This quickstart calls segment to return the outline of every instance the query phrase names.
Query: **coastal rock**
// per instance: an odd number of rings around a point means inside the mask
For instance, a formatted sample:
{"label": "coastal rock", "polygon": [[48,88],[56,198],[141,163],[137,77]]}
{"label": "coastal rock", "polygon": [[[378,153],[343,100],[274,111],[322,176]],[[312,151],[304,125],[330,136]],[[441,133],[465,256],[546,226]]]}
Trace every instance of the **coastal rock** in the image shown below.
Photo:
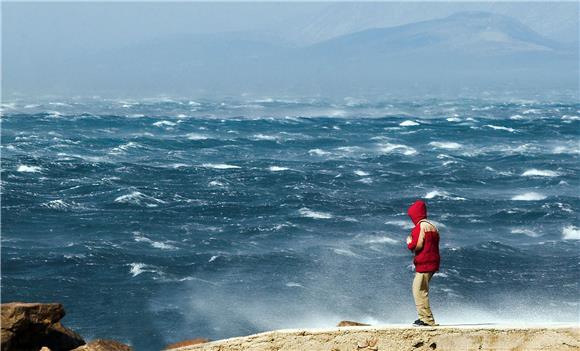
{"label": "coastal rock", "polygon": [[1,351],[37,351],[43,347],[46,347],[53,351],[66,351],[71,350],[85,343],[81,336],[73,331],[63,326],[59,321],[66,315],[62,304],[54,303],[28,303],[14,302],[0,305],[1,313]]}
{"label": "coastal rock", "polygon": [[133,349],[129,346],[119,342],[113,340],[97,339],[77,348],[71,351],[133,351]]}
{"label": "coastal rock", "polygon": [[171,349],[188,346],[197,345],[205,343],[210,342],[210,339],[202,338],[194,338],[196,339],[192,339],[179,342],[168,345],[167,345],[165,349]]}
{"label": "coastal rock", "polygon": [[343,320],[337,324],[337,327],[354,326],[370,326],[370,324],[367,324],[353,321]]}

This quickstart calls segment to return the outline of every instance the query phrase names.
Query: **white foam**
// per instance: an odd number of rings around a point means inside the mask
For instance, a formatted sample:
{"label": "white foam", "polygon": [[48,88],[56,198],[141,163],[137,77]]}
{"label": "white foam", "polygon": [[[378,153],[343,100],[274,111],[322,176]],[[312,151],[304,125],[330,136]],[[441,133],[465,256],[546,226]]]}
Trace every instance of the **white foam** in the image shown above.
{"label": "white foam", "polygon": [[258,140],[275,141],[279,139],[279,137],[271,135],[258,134],[254,134],[256,135],[253,135],[253,139]]}
{"label": "white foam", "polygon": [[461,197],[455,197],[451,196],[448,192],[444,191],[442,191],[434,190],[429,192],[423,197],[426,199],[432,199],[438,197],[445,198],[443,199],[460,200],[466,200],[465,198]]}
{"label": "white foam", "polygon": [[213,257],[212,255],[208,261],[210,263],[217,259],[219,256],[220,255],[213,255]]}
{"label": "white foam", "polygon": [[510,116],[510,119],[515,120],[521,120],[526,118],[518,114],[517,114],[515,115]]}
{"label": "white foam", "polygon": [[112,149],[111,148],[111,153],[118,154],[118,153],[122,153],[132,148],[137,148],[141,146],[141,145],[135,142],[128,142]]}
{"label": "white foam", "polygon": [[209,163],[205,163],[201,165],[203,166],[203,167],[215,169],[238,169],[242,167],[226,164],[217,164]]}
{"label": "white foam", "polygon": [[452,117],[445,119],[450,122],[461,122],[461,119],[456,117]]}
{"label": "white foam", "polygon": [[355,170],[354,173],[355,174],[358,176],[364,177],[365,176],[369,176],[369,173],[366,172],[361,170]]}
{"label": "white foam", "polygon": [[366,243],[371,244],[379,244],[383,243],[392,244],[396,244],[400,242],[396,240],[386,236],[375,236],[377,237],[372,237],[368,239],[365,240]]}
{"label": "white foam", "polygon": [[317,219],[329,219],[333,218],[333,215],[329,213],[313,211],[309,209],[304,207],[304,208],[299,209],[299,213],[304,217],[312,218]]}
{"label": "white foam", "polygon": [[412,224],[411,220],[390,220],[383,223],[385,224],[392,225],[401,227],[405,229],[410,229],[414,227],[413,222]]}
{"label": "white foam", "polygon": [[20,165],[19,165],[17,169],[17,172],[34,173],[41,172],[42,168],[38,166]]}
{"label": "white foam", "polygon": [[135,232],[133,233],[135,242],[144,242],[150,244],[152,247],[160,249],[168,250],[172,250],[176,249],[176,247],[172,245],[163,242],[155,241],[144,236],[142,236],[139,232]]}
{"label": "white foam", "polygon": [[407,156],[412,155],[417,153],[417,151],[413,148],[406,145],[400,144],[383,143],[379,145],[379,149],[381,152],[388,153],[396,152]]}
{"label": "white foam", "polygon": [[514,133],[516,130],[512,128],[502,126],[490,125],[486,125],[483,127],[493,128],[491,129],[498,130],[502,130]]}
{"label": "white foam", "polygon": [[358,182],[366,184],[370,184],[373,183],[373,179],[371,178],[365,177],[367,178],[362,178],[357,181]]}
{"label": "white foam", "polygon": [[564,227],[562,230],[562,236],[564,240],[580,240],[580,228],[576,227],[572,225],[571,225]]}
{"label": "white foam", "polygon": [[299,283],[293,282],[287,282],[285,285],[288,287],[303,287],[303,285]]}
{"label": "white foam", "polygon": [[186,135],[187,139],[192,140],[206,140],[209,138],[206,136],[201,134],[195,133],[189,133],[187,134]]}
{"label": "white foam", "polygon": [[160,121],[158,121],[154,123],[153,122],[153,126],[160,127],[167,126],[169,127],[174,126],[177,124],[175,123],[170,121],[164,120]]}
{"label": "white foam", "polygon": [[535,192],[528,192],[526,193],[517,195],[513,197],[512,196],[512,200],[519,201],[537,201],[542,200],[546,198],[546,196]]}
{"label": "white foam", "polygon": [[458,149],[462,147],[462,145],[458,143],[452,142],[431,142],[428,144],[436,148],[447,149]]}
{"label": "white foam", "polygon": [[406,120],[402,122],[398,125],[406,127],[407,126],[416,126],[420,125],[420,124],[414,121],[410,120]]}
{"label": "white foam", "polygon": [[215,180],[208,182],[208,186],[217,187],[221,187],[225,186],[225,184],[219,181]]}
{"label": "white foam", "polygon": [[130,266],[130,273],[131,273],[133,277],[135,277],[145,271],[144,269],[146,265],[142,263],[131,263]]}
{"label": "white foam", "polygon": [[541,234],[534,230],[529,229],[525,228],[515,228],[511,230],[512,235],[513,234],[522,234],[531,237],[539,237]]}
{"label": "white foam", "polygon": [[73,207],[73,205],[66,202],[60,199],[56,199],[58,200],[52,200],[48,202],[41,204],[42,207],[59,210],[65,210],[69,209]]}
{"label": "white foam", "polygon": [[125,203],[139,205],[144,205],[147,207],[156,207],[160,204],[166,203],[165,201],[149,196],[137,191],[134,191],[129,194],[123,195],[115,198],[114,202],[121,203]]}
{"label": "white foam", "polygon": [[276,172],[289,170],[290,169],[286,167],[274,166],[270,166],[268,169],[273,172]]}
{"label": "white foam", "polygon": [[320,149],[312,149],[307,152],[311,155],[321,156],[328,155],[331,153]]}
{"label": "white foam", "polygon": [[521,176],[527,176],[550,177],[556,177],[560,175],[558,172],[547,170],[530,169],[521,174],[523,175]]}

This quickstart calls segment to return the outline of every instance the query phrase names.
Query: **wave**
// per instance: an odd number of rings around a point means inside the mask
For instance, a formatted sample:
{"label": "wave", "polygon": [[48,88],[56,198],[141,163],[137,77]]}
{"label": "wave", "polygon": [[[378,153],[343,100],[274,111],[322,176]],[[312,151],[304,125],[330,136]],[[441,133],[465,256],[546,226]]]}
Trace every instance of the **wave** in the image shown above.
{"label": "wave", "polygon": [[491,129],[498,130],[502,130],[514,133],[516,130],[512,128],[502,126],[490,125],[484,125],[484,127],[493,128]]}
{"label": "wave", "polygon": [[255,140],[266,141],[276,141],[280,138],[277,136],[260,134],[256,134],[251,137]]}
{"label": "wave", "polygon": [[534,176],[541,177],[556,177],[560,175],[560,173],[554,171],[548,170],[529,169],[524,172],[521,176],[526,176],[530,177]]}
{"label": "wave", "polygon": [[187,139],[192,140],[206,140],[210,138],[206,136],[198,133],[189,133],[185,135]]}
{"label": "wave", "polygon": [[385,153],[393,153],[393,152],[402,154],[408,156],[416,154],[417,152],[415,149],[406,145],[401,144],[381,143],[383,144],[379,144],[379,151]]}
{"label": "wave", "polygon": [[163,121],[158,121],[152,124],[153,126],[160,127],[171,127],[176,125],[176,123],[174,122],[169,121],[165,120],[161,120]]}
{"label": "wave", "polygon": [[131,141],[132,142],[130,142],[123,144],[111,149],[111,153],[114,154],[118,154],[123,153],[130,149],[133,149],[141,147],[141,146],[139,143]]}
{"label": "wave", "polygon": [[375,236],[364,240],[365,243],[370,244],[384,244],[382,243],[391,244],[397,244],[400,242],[399,241],[386,236]]}
{"label": "wave", "polygon": [[431,142],[428,144],[436,148],[446,149],[450,149],[450,150],[462,148],[462,145],[458,143],[454,142]]}
{"label": "wave", "polygon": [[274,166],[270,166],[268,169],[273,172],[276,172],[289,170],[290,169],[286,167]]}
{"label": "wave", "polygon": [[572,225],[571,225],[564,227],[562,230],[562,238],[565,240],[580,240],[580,228],[578,228]]}
{"label": "wave", "polygon": [[311,155],[320,156],[329,155],[330,153],[330,152],[319,149],[312,149],[307,152]]}
{"label": "wave", "polygon": [[466,200],[466,199],[462,197],[458,197],[452,196],[448,193],[449,192],[443,191],[434,190],[429,192],[423,197],[426,199],[432,199],[438,197],[445,198],[443,199],[458,200]]}
{"label": "wave", "polygon": [[533,192],[527,192],[527,193],[516,195],[512,197],[512,200],[519,201],[537,201],[546,199],[546,196],[539,193]]}
{"label": "wave", "polygon": [[405,126],[403,127],[410,126],[416,126],[420,125],[420,124],[414,121],[410,120],[406,120],[402,122],[398,125],[401,126]]}
{"label": "wave", "polygon": [[137,191],[133,191],[132,193],[120,196],[115,198],[114,202],[121,203],[150,207],[156,207],[160,204],[165,204],[166,202],[151,196],[149,196]]}
{"label": "wave", "polygon": [[38,166],[20,165],[19,165],[17,169],[17,172],[32,173],[36,173],[41,172],[42,168]]}
{"label": "wave", "polygon": [[138,242],[143,242],[147,243],[154,248],[156,248],[166,250],[173,250],[177,249],[175,246],[162,242],[152,240],[142,235],[138,232],[134,232],[133,235],[135,241]]}
{"label": "wave", "polygon": [[233,165],[225,164],[206,163],[205,163],[201,165],[203,167],[215,169],[222,169],[220,170],[229,169],[239,169],[242,167]]}
{"label": "wave", "polygon": [[534,230],[523,228],[513,228],[511,231],[512,234],[521,234],[525,235],[529,237],[533,237],[533,238],[541,236],[542,235],[538,232]]}
{"label": "wave", "polygon": [[79,205],[75,203],[70,203],[63,201],[65,200],[58,199],[56,200],[52,200],[42,204],[39,206],[43,207],[56,210],[62,210],[60,211],[72,209],[76,207],[79,207]]}
{"label": "wave", "polygon": [[300,209],[299,208],[299,213],[304,217],[318,219],[330,219],[334,217],[332,214],[325,212],[321,212],[313,211],[305,207]]}
{"label": "wave", "polygon": [[130,272],[133,277],[135,277],[143,273],[149,272],[154,273],[161,275],[163,273],[157,267],[150,265],[149,265],[142,263],[131,263],[129,264],[130,268]]}
{"label": "wave", "polygon": [[369,173],[361,170],[355,170],[354,173],[355,175],[363,177],[368,176],[369,176]]}
{"label": "wave", "polygon": [[414,226],[410,219],[408,220],[393,220],[385,221],[384,224],[386,224],[401,227],[405,229],[410,229],[414,227]]}

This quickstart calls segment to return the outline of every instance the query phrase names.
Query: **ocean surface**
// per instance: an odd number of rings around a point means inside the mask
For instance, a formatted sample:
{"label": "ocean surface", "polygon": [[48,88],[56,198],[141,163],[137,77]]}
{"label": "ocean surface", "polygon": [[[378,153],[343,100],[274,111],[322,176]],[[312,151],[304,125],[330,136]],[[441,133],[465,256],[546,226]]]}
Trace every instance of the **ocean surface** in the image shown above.
{"label": "ocean surface", "polygon": [[322,99],[227,99],[223,101],[160,98],[132,100],[94,98],[87,100],[8,101],[2,105],[1,132],[1,226],[1,301],[63,302],[67,315],[62,322],[88,339],[107,338],[129,343],[139,350],[158,350],[168,343],[196,337],[223,338],[279,328],[329,327],[344,319],[373,323],[412,323],[416,317],[410,288],[413,275],[412,257],[404,242],[412,226],[405,209],[418,198],[426,199],[430,217],[441,231],[442,268],[431,283],[432,310],[438,323],[580,323],[580,104],[574,99],[441,99],[371,101],[351,98],[333,102]]}

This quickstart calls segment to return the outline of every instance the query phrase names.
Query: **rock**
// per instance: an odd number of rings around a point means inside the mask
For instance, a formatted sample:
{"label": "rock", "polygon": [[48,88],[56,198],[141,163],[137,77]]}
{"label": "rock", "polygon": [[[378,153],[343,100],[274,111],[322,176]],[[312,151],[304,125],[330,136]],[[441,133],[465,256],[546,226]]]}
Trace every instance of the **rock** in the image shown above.
{"label": "rock", "polygon": [[360,323],[361,322],[347,321],[342,321],[338,323],[337,327],[354,326],[370,326],[370,324]]}
{"label": "rock", "polygon": [[49,349],[51,348],[49,348],[45,346],[41,348],[40,351],[53,351]]}
{"label": "rock", "polygon": [[37,351],[44,346],[53,351],[66,351],[71,350],[85,343],[81,336],[73,331],[64,327],[59,321],[66,315],[62,304],[54,303],[26,303],[14,302],[0,305],[1,313],[1,351]]}
{"label": "rock", "polygon": [[205,338],[194,338],[196,339],[192,339],[179,342],[171,344],[166,346],[165,349],[172,349],[187,346],[196,345],[205,343],[210,342],[210,340]]}
{"label": "rock", "polygon": [[97,339],[77,348],[71,351],[133,351],[133,349],[129,346],[119,342],[113,340]]}

